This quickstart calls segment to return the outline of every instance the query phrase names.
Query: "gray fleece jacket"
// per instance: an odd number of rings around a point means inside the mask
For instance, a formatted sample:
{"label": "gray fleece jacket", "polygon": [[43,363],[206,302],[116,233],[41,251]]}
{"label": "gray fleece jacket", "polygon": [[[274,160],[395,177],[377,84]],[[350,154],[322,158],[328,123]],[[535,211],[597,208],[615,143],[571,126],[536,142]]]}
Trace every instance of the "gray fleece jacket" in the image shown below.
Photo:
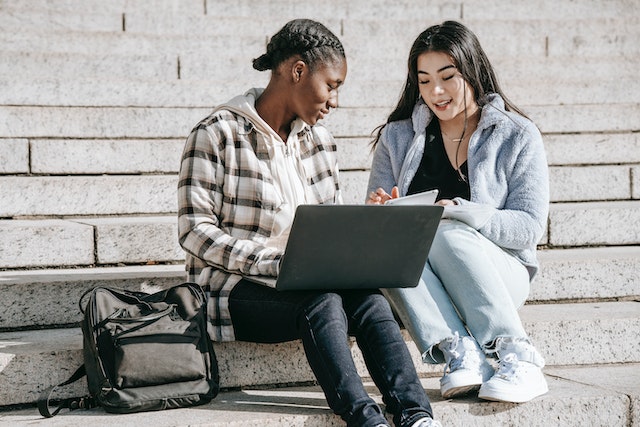
{"label": "gray fleece jacket", "polygon": [[[532,122],[517,114],[505,111],[504,102],[498,94],[490,94],[487,104],[483,106],[479,123],[469,142],[468,165],[471,200],[457,198],[456,202],[461,205],[483,205],[495,210],[490,219],[477,231],[520,260],[527,268],[532,279],[539,268],[535,252],[546,226],[549,206],[548,168],[542,138],[538,129]],[[405,195],[422,159],[425,144],[426,128],[434,115],[421,99],[415,106],[411,118],[390,123],[385,126],[375,150],[368,185],[368,193],[380,187],[389,192],[397,184],[401,197]]]}

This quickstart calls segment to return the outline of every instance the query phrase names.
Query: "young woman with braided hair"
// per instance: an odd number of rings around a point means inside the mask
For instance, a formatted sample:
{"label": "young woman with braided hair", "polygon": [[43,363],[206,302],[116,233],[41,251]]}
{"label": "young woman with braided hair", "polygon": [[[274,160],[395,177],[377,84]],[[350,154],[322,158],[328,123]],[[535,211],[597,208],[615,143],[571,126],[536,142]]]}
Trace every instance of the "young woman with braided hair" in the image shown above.
{"label": "young woman with braided hair", "polygon": [[356,369],[348,342],[349,335],[355,336],[371,375],[382,394],[387,411],[393,415],[394,425],[402,427],[424,427],[441,425],[432,419],[432,411],[388,302],[378,291],[322,292],[280,291],[242,279],[247,275],[279,275],[279,266],[296,207],[301,204],[341,203],[335,143],[329,132],[317,122],[338,104],[338,89],[345,80],[347,69],[345,53],[338,38],[321,24],[310,20],[295,20],[286,24],[270,41],[265,54],[254,60],[254,69],[272,71],[266,89],[254,89],[219,106],[193,129],[186,143],[179,176],[179,239],[185,251],[189,279],[202,285],[209,295],[210,336],[216,341],[241,341],[272,343],[301,339],[310,365],[332,409],[350,426],[389,426],[381,409],[367,393]]}

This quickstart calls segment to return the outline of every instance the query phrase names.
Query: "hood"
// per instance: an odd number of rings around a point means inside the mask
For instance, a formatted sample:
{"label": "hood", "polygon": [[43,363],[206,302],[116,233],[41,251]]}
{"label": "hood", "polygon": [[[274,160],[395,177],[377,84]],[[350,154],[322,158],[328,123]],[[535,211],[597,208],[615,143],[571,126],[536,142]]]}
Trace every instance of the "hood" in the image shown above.
{"label": "hood", "polygon": [[[256,101],[263,92],[264,88],[250,88],[245,94],[237,96],[224,103],[219,105],[214,108],[213,112],[221,110],[228,110],[237,114],[241,115],[249,120],[259,131],[263,133],[279,139],[279,137],[275,130],[270,127],[258,113],[255,107]],[[307,125],[303,120],[296,118],[291,126],[292,131],[297,132],[301,131]]]}

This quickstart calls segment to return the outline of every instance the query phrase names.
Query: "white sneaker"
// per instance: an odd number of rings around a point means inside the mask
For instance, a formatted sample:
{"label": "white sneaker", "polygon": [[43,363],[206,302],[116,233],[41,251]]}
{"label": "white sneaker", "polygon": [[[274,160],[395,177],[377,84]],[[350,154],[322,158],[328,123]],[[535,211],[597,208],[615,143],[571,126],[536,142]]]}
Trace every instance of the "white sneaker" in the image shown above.
{"label": "white sneaker", "polygon": [[479,393],[479,398],[494,401],[521,403],[529,401],[548,392],[548,386],[542,371],[544,360],[535,348],[526,340],[520,339],[505,338],[499,339],[496,349],[499,359],[499,366],[496,374],[481,386]]}
{"label": "white sneaker", "polygon": [[443,352],[445,359],[445,367],[444,374],[440,381],[442,397],[445,399],[464,394],[477,389],[494,374],[494,369],[487,361],[483,352],[475,340],[468,336],[459,337],[457,331],[454,336],[442,341],[437,347]]}
{"label": "white sneaker", "polygon": [[438,421],[435,420],[431,418],[425,417],[427,418],[422,418],[417,421],[410,426],[412,427],[442,427],[442,424]]}

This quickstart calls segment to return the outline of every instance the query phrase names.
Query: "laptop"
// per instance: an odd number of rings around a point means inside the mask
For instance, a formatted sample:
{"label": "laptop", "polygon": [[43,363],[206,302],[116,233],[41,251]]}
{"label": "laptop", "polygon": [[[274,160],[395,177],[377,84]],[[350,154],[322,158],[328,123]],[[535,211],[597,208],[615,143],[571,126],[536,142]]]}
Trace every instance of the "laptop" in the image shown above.
{"label": "laptop", "polygon": [[443,206],[425,205],[403,205],[391,206],[369,205],[302,205],[297,208],[278,277],[254,276],[245,276],[245,279],[263,284],[281,290],[333,290],[414,287],[418,284],[443,211]]}

